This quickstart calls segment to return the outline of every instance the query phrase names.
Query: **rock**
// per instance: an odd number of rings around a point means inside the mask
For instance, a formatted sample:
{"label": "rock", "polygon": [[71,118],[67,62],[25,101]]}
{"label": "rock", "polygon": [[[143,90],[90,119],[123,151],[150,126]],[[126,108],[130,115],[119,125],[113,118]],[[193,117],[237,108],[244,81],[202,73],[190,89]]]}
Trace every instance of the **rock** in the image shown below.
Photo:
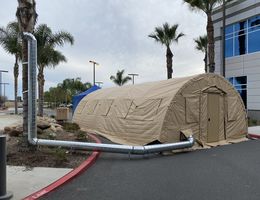
{"label": "rock", "polygon": [[48,122],[40,120],[40,121],[37,122],[37,127],[43,130],[50,128],[51,126]]}
{"label": "rock", "polygon": [[12,137],[17,137],[23,132],[18,131],[14,128],[15,129],[10,129],[12,130],[8,132],[8,135]]}
{"label": "rock", "polygon": [[53,133],[51,133],[48,135],[49,139],[56,139],[57,134],[52,132]]}
{"label": "rock", "polygon": [[38,127],[37,128],[37,134],[41,135],[43,132],[43,130]]}
{"label": "rock", "polygon": [[4,132],[7,133],[11,131],[12,130],[11,127],[7,127],[9,126],[5,127],[4,128]]}
{"label": "rock", "polygon": [[13,128],[18,131],[22,134],[23,132],[23,127],[20,125],[19,125],[16,127]]}
{"label": "rock", "polygon": [[55,127],[53,125],[52,127],[51,125],[50,130],[56,133],[57,131]]}
{"label": "rock", "polygon": [[64,131],[61,127],[57,127],[56,130],[56,132],[63,132]]}

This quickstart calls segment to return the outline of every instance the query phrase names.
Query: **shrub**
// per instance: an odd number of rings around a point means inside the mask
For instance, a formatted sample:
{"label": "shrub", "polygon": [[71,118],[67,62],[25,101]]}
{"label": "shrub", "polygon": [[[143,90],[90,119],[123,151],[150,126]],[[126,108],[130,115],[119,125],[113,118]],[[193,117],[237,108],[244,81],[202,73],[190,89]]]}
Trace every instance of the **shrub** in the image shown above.
{"label": "shrub", "polygon": [[61,164],[66,161],[67,161],[67,155],[66,151],[67,152],[66,150],[61,148],[62,147],[57,147],[55,150],[54,154],[56,163],[57,165]]}
{"label": "shrub", "polygon": [[76,133],[76,139],[80,141],[87,141],[87,136],[86,132],[82,131],[83,130],[78,130]]}
{"label": "shrub", "polygon": [[75,123],[65,122],[63,125],[63,129],[67,131],[75,132],[79,130],[80,129],[79,125]]}

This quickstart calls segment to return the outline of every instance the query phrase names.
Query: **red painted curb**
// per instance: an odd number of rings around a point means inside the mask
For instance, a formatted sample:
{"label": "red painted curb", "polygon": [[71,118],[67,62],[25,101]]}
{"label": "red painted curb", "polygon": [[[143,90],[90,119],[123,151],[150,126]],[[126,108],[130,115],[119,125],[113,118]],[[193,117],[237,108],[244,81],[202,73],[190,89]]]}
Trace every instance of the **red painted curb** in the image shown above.
{"label": "red painted curb", "polygon": [[[24,198],[23,200],[34,200],[39,198],[54,190],[74,178],[81,173],[89,168],[96,160],[100,154],[100,152],[96,151],[94,151],[87,160],[82,163],[82,164],[65,175],[59,179],[42,189]],[[97,143],[101,143],[101,142],[98,138],[93,135],[88,135]]]}
{"label": "red painted curb", "polygon": [[260,135],[248,133],[248,136],[251,138],[260,139]]}

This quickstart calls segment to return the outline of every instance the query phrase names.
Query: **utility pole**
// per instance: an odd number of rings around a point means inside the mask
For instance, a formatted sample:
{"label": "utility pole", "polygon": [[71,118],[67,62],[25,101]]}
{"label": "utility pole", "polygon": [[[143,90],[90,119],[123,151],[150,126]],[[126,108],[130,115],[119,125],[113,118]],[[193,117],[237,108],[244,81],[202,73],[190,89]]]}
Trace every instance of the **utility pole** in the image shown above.
{"label": "utility pole", "polygon": [[139,74],[132,73],[127,75],[132,76],[132,82],[134,86],[135,82],[134,83],[135,76],[139,76]]}
{"label": "utility pole", "polygon": [[96,63],[98,62],[92,61],[91,60],[88,62],[93,63],[93,86],[94,86],[96,82],[95,81],[95,66],[100,64]]}
{"label": "utility pole", "polygon": [[221,74],[225,77],[226,66],[225,59],[225,52],[226,48],[225,47],[226,44],[225,39],[225,35],[226,19],[226,0],[223,0],[223,4],[222,7],[223,11],[222,16],[223,14],[222,19],[222,23],[223,21],[222,26],[222,63],[223,69],[222,67],[223,73]]}

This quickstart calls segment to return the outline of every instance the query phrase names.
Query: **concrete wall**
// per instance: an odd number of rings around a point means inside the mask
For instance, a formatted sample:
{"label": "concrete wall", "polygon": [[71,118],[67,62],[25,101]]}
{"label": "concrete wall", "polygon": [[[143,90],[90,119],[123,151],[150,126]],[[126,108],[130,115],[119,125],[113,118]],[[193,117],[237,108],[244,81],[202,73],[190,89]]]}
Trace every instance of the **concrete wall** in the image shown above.
{"label": "concrete wall", "polygon": [[[249,111],[248,114],[250,117],[260,119],[260,52],[248,54],[226,58],[226,77],[247,76],[247,106]],[[251,17],[260,14],[260,0],[239,0],[227,5],[226,14],[226,25],[232,24]],[[222,24],[222,9],[218,7],[214,12],[213,18],[215,31],[214,35],[215,37],[215,53],[216,73],[222,74],[222,42],[221,38]]]}

